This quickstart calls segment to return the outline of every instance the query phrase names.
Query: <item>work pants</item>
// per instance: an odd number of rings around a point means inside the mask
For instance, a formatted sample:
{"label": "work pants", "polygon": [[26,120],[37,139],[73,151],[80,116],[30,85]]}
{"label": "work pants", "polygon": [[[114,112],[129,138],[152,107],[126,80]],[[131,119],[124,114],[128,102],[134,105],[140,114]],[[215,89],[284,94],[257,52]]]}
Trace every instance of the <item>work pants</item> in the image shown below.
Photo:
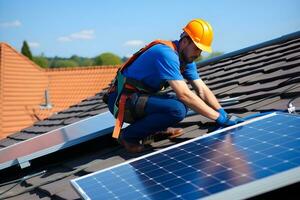
{"label": "work pants", "polygon": [[[142,139],[159,131],[163,131],[179,122],[185,118],[187,113],[187,108],[175,95],[171,94],[167,94],[165,95],[150,95],[144,109],[145,113],[145,116],[141,118],[136,120],[128,126],[122,130],[121,139],[125,140],[126,142],[134,144],[138,144]],[[108,104],[110,112],[113,113],[113,109],[115,100],[117,96],[116,92],[109,94],[109,104]]]}

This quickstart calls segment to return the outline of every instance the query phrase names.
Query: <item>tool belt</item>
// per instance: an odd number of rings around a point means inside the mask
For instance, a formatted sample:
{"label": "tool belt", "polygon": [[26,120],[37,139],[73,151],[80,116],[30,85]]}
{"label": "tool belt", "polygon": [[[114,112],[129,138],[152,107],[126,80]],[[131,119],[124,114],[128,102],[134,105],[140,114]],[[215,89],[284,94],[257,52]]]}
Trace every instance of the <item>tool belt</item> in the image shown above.
{"label": "tool belt", "polygon": [[128,123],[132,123],[139,119],[143,118],[146,115],[145,110],[145,106],[149,97],[152,92],[145,86],[140,82],[133,79],[129,79],[125,77],[119,71],[116,78],[111,86],[104,95],[103,100],[106,103],[108,103],[108,98],[111,93],[117,92],[117,96],[114,105],[114,109],[113,114],[116,119],[115,128],[114,127],[113,137],[118,139],[121,128],[124,122]]}
{"label": "tool belt", "polygon": [[[141,94],[137,92],[133,92],[133,93],[124,94],[126,97],[126,99],[124,111],[124,116],[123,121],[127,123],[132,123],[139,119],[143,118],[146,115],[145,110],[145,106],[149,97],[149,95],[147,94]],[[107,105],[108,103],[108,98],[110,93],[116,92],[116,91],[114,88],[109,94],[108,92],[104,94],[103,100]],[[120,101],[122,97],[122,95],[117,105],[119,108]],[[115,118],[117,118],[116,114],[115,116],[114,114]]]}

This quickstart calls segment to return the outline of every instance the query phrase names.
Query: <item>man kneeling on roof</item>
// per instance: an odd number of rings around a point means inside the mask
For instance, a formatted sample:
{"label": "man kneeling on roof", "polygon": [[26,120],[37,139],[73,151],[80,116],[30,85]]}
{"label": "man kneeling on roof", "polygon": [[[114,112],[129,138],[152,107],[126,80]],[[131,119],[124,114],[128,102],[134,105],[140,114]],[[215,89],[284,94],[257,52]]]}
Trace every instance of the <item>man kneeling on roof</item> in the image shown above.
{"label": "man kneeling on roof", "polygon": [[[174,138],[183,134],[183,130],[179,128],[170,128],[185,118],[187,113],[187,107],[208,118],[214,120],[221,126],[229,126],[238,123],[238,118],[234,120],[230,118],[221,106],[213,93],[200,78],[194,61],[200,56],[202,51],[212,52],[211,45],[213,37],[213,31],[211,25],[202,19],[194,19],[187,24],[184,28],[179,41],[171,41],[157,40],[151,43],[133,55],[119,70],[114,82],[107,92],[106,96],[110,112],[116,117],[116,124],[113,135],[129,152],[142,152],[145,146],[139,142],[151,135],[159,132]],[[177,95],[163,94],[158,93],[168,84]],[[119,135],[123,122],[131,123]],[[191,91],[185,81],[185,79],[191,84],[196,93]]]}

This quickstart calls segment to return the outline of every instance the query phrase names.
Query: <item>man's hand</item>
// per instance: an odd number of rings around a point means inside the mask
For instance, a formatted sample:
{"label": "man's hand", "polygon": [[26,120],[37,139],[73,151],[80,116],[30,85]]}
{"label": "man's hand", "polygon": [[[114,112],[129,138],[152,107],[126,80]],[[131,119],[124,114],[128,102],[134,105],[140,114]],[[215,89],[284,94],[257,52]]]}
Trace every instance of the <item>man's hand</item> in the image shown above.
{"label": "man's hand", "polygon": [[[221,113],[222,111],[219,112],[220,114],[216,121],[220,126],[230,126],[240,123],[245,121],[243,119],[233,115],[228,115],[224,110],[224,109],[222,110],[225,112]],[[218,112],[220,110],[219,108]]]}
{"label": "man's hand", "polygon": [[227,118],[227,114],[228,115],[226,111],[222,108],[220,108],[216,111],[218,111],[220,115],[225,116],[223,117]]}

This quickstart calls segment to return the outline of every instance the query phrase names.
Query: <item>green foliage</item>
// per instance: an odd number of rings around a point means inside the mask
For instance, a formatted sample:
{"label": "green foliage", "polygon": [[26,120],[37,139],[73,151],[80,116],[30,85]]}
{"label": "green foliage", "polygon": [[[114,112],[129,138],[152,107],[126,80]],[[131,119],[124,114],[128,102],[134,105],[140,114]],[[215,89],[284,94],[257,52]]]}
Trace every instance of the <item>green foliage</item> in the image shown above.
{"label": "green foliage", "polygon": [[213,52],[211,53],[206,56],[201,55],[200,57],[195,60],[195,62],[200,62],[200,61],[208,59],[219,56],[223,54],[223,52]]}
{"label": "green foliage", "polygon": [[122,63],[122,61],[120,57],[112,53],[107,52],[107,53],[100,54],[100,55],[95,58],[95,65],[117,65]]}
{"label": "green foliage", "polygon": [[76,67],[80,65],[76,62],[77,61],[66,59],[60,59],[56,57],[52,60],[51,61],[50,68],[54,68],[69,67]]}
{"label": "green foliage", "polygon": [[70,60],[72,60],[79,64],[79,66],[92,66],[94,63],[93,59],[89,58],[82,57],[75,55],[74,55],[70,57]]}
{"label": "green foliage", "polygon": [[21,49],[21,53],[25,56],[29,58],[31,60],[33,60],[33,57],[28,44],[24,39],[23,44]]}
{"label": "green foliage", "polygon": [[47,58],[41,55],[42,56],[35,56],[33,57],[33,61],[38,65],[43,68],[48,68],[49,64],[49,62]]}
{"label": "green foliage", "polygon": [[203,60],[203,56],[201,55],[193,62],[198,62],[202,60]]}
{"label": "green foliage", "polygon": [[207,59],[219,56],[223,54],[223,52],[214,52],[210,53],[207,57],[204,58]]}
{"label": "green foliage", "polygon": [[80,62],[80,66],[93,66],[94,64],[94,63],[93,59],[86,58],[88,59],[85,59]]}

